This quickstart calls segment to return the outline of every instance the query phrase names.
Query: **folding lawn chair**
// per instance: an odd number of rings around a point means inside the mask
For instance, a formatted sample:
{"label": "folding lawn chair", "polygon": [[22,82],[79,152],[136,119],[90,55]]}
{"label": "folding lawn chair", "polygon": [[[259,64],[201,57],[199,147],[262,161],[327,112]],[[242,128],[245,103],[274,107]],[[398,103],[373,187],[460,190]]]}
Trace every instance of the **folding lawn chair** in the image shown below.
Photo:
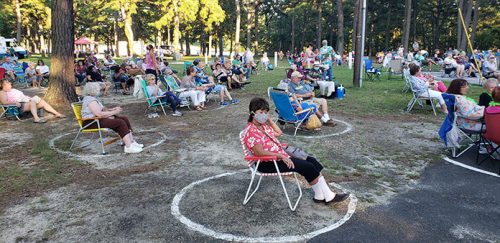
{"label": "folding lawn chair", "polygon": [[165,116],[167,116],[166,111],[165,113],[164,105],[166,106],[170,104],[168,103],[163,101],[160,99],[166,96],[160,96],[150,97],[149,93],[147,91],[147,87],[146,82],[141,76],[140,80],[144,95],[147,101],[148,106],[147,107],[145,110],[145,115],[151,108],[155,108],[156,110],[156,107],[160,106]]}
{"label": "folding lawn chair", "polygon": [[188,107],[189,110],[191,110],[189,97],[179,97],[179,94],[187,90],[184,89],[179,87],[173,76],[169,75],[165,76],[164,75],[160,75],[159,80],[160,78],[160,81],[163,85],[165,87],[175,94],[175,95],[181,99],[181,102],[180,107]]}
{"label": "folding lawn chair", "polygon": [[[451,94],[443,93],[442,96],[444,100],[447,107],[448,113],[443,124],[447,123],[450,125],[450,130],[453,125],[458,128],[458,137],[456,142],[446,140],[446,129],[443,125],[439,131],[441,138],[445,141],[445,145],[450,148],[452,153],[452,157],[456,158],[464,153],[474,146],[479,146],[480,142],[480,138],[481,132],[479,131],[470,130],[459,127],[457,123],[456,104],[456,97]],[[462,146],[462,141],[467,141],[466,148],[461,150]]]}
{"label": "folding lawn chair", "polygon": [[[73,111],[79,126],[79,130],[70,147],[69,150],[71,150],[75,143],[81,133],[92,133],[92,139],[96,132],[97,133],[99,134],[99,140],[101,145],[102,153],[104,156],[106,153],[104,146],[115,142],[116,141],[120,139],[120,137],[115,138],[110,140],[111,141],[104,142],[102,135],[102,131],[108,131],[108,129],[99,127],[101,126],[99,121],[100,117],[86,118],[82,118],[81,116],[82,102],[76,102],[71,104]],[[84,126],[83,125],[83,121],[88,121],[86,120],[91,120],[92,122]],[[98,128],[87,128],[90,126],[95,123],[95,125],[96,123]]]}
{"label": "folding lawn chair", "polygon": [[275,90],[269,90],[269,94],[275,105],[278,116],[277,121],[284,123],[288,123],[293,125],[295,129],[294,136],[296,135],[297,131],[300,127],[313,113],[313,109],[312,108],[301,110],[303,111],[296,112],[291,103],[289,97],[287,93]]}
{"label": "folding lawn chair", "polygon": [[393,77],[391,76],[394,74],[403,74],[402,61],[402,59],[394,59],[389,61],[389,79]]}
{"label": "folding lawn chair", "polygon": [[19,117],[21,114],[20,108],[15,105],[6,105],[0,104],[1,110],[2,108],[2,113],[0,114],[0,118],[4,117],[8,118],[10,117],[14,117],[18,120],[22,120]]}
{"label": "folding lawn chair", "polygon": [[[432,109],[435,116],[437,115],[435,109],[435,104],[433,100],[437,98],[433,98],[429,97],[429,88],[424,89],[426,90],[421,90],[417,89],[413,83],[415,82],[415,77],[411,76],[408,77],[410,81],[410,88],[412,92],[412,98],[407,105],[407,113],[408,111],[409,113],[417,102],[423,109],[423,100],[429,100],[431,104]],[[427,94],[427,96],[423,96],[418,94],[423,94],[421,93]]]}
{"label": "folding lawn chair", "polygon": [[193,62],[184,62],[183,65],[183,74],[186,74],[187,67],[189,66],[193,66]]}
{"label": "folding lawn chair", "polygon": [[377,80],[380,81],[380,70],[377,69],[373,67],[372,60],[370,59],[364,59],[365,69],[365,73],[369,80],[369,81],[373,81]]}
{"label": "folding lawn chair", "polygon": [[[302,192],[299,181],[295,172],[280,172],[279,168],[277,164],[277,156],[254,156],[246,147],[244,143],[243,138],[247,131],[248,130],[242,130],[239,135],[241,144],[242,144],[245,157],[245,159],[251,172],[251,179],[242,205],[246,205],[258,189],[261,183],[262,177],[271,176],[278,176],[290,209],[294,212],[302,196]],[[295,181],[299,191],[299,195],[293,206],[287,191],[282,176],[291,176],[294,175]],[[276,173],[262,173],[258,171],[258,168],[261,163],[274,163],[276,169]],[[255,188],[252,190],[253,183],[256,175],[260,177]],[[286,146],[286,143],[281,145]]]}
{"label": "folding lawn chair", "polygon": [[25,83],[26,87],[29,87],[29,85],[27,81],[25,73],[22,68],[21,66],[15,66],[13,70],[16,77],[16,81],[20,83],[21,84]]}
{"label": "folding lawn chair", "polygon": [[[500,106],[495,106],[493,107],[489,107],[485,109],[484,116],[484,124],[486,127],[486,131],[480,135],[480,143],[486,145],[488,149],[487,148],[488,153],[485,158],[478,162],[479,156],[479,150],[477,154],[476,161],[479,165],[487,159],[491,157],[499,161],[500,155]],[[496,157],[493,157],[495,153],[496,153]],[[498,173],[500,174],[500,168]]]}
{"label": "folding lawn chair", "polygon": [[5,75],[5,69],[2,67],[0,67],[0,80],[3,79],[4,79]]}

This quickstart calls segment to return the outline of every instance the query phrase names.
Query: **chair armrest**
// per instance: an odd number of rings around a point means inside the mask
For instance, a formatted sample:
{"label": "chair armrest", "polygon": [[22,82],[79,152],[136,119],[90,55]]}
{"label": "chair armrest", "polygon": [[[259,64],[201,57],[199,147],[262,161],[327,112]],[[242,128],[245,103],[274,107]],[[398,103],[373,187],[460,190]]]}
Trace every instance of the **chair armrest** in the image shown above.
{"label": "chair armrest", "polygon": [[105,118],[106,117],[100,117],[96,116],[96,117],[89,118],[85,118],[77,119],[78,120],[84,121],[89,120],[97,120]]}
{"label": "chair armrest", "polygon": [[312,112],[313,110],[313,108],[307,108],[309,109],[305,109],[301,111],[294,113],[297,115],[307,112]]}
{"label": "chair armrest", "polygon": [[250,161],[270,161],[277,160],[277,156],[245,156],[245,160]]}
{"label": "chair armrest", "polygon": [[179,89],[173,91],[175,92],[183,92],[187,90],[186,88],[181,88]]}

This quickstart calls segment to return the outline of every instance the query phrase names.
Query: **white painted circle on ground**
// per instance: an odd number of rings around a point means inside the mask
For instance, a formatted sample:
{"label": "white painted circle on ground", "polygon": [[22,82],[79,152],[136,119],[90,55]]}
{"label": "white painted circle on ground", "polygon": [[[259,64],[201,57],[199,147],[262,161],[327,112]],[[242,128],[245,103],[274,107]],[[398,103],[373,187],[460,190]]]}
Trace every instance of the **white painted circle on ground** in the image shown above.
{"label": "white painted circle on ground", "polygon": [[500,175],[487,171],[471,166],[465,164],[455,160],[449,159],[451,158],[444,156],[446,157],[443,157],[444,160],[455,165],[462,167],[466,169],[481,173],[492,176],[500,178]]}
{"label": "white painted circle on ground", "polygon": [[[353,130],[353,126],[351,124],[344,121],[332,118],[334,121],[344,124],[347,127],[342,131],[338,132],[324,135],[312,136],[297,135],[294,137],[305,138],[323,138],[341,135],[349,132]],[[293,135],[292,134],[288,134],[283,132],[283,135],[286,136],[293,137]]]}
{"label": "white painted circle on ground", "polygon": [[[174,217],[184,224],[190,229],[211,237],[223,240],[243,242],[290,242],[303,241],[338,228],[351,218],[355,211],[357,203],[357,198],[352,194],[350,195],[349,200],[348,209],[345,215],[339,220],[328,226],[306,234],[300,235],[269,237],[251,237],[218,232],[192,221],[180,212],[180,203],[184,195],[190,190],[196,186],[205,182],[222,177],[229,176],[240,173],[247,172],[249,171],[245,169],[240,171],[224,173],[196,181],[183,188],[180,192],[176,194],[172,202],[171,208],[171,212]],[[333,182],[329,184],[343,191],[343,188]]]}
{"label": "white painted circle on ground", "polygon": [[[67,133],[55,137],[50,140],[49,143],[49,147],[57,152],[61,154],[63,154],[76,158],[82,159],[92,157],[92,158],[96,157],[101,158],[107,156],[114,156],[117,154],[88,154],[82,155],[76,154],[70,151],[63,150],[55,146],[55,142],[63,137],[73,134],[76,136],[76,133]],[[144,147],[143,149],[145,150],[156,147],[157,146],[165,142],[167,138],[167,137],[164,133],[151,130],[141,130],[143,131],[138,131],[135,133],[150,132],[157,133],[159,136],[159,140],[155,143]]]}

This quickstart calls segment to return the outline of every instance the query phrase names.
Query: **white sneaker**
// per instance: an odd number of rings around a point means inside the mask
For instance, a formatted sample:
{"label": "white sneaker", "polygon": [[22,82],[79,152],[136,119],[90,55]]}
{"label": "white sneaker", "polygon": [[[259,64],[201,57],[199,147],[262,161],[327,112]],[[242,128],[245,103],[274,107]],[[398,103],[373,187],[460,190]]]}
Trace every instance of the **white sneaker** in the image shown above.
{"label": "white sneaker", "polygon": [[144,146],[143,144],[138,143],[135,141],[133,141],[133,143],[131,145],[141,148],[145,147]]}
{"label": "white sneaker", "polygon": [[132,146],[126,147],[125,145],[124,152],[127,153],[139,153],[143,151],[142,148],[131,145]]}
{"label": "white sneaker", "polygon": [[172,112],[172,116],[179,117],[183,115],[182,113],[176,110],[173,114]]}

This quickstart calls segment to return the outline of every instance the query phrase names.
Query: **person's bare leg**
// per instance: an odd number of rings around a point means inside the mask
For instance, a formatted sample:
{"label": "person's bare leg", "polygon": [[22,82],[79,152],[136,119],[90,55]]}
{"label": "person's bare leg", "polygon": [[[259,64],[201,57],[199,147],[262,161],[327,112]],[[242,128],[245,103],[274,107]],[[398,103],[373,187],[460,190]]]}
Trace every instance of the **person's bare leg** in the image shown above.
{"label": "person's bare leg", "polygon": [[[49,104],[43,100],[42,100],[37,104],[35,104],[35,113],[37,109],[42,108],[47,111],[53,114],[57,117],[65,117],[64,115],[58,112]],[[33,103],[34,105],[34,101],[32,101]]]}
{"label": "person's bare leg", "polygon": [[33,121],[36,122],[38,122],[40,119],[37,112],[37,104],[33,100],[28,103],[25,104],[28,105],[29,105],[30,110],[33,117]]}
{"label": "person's bare leg", "polygon": [[221,88],[221,89],[219,93],[220,99],[222,103],[224,100],[224,90],[226,89]]}
{"label": "person's bare leg", "polygon": [[223,88],[223,91],[230,101],[231,99],[232,101],[232,98],[229,92],[226,88]]}
{"label": "person's bare leg", "polygon": [[129,133],[122,138],[122,139],[126,147],[130,147],[131,143],[132,145],[133,138],[131,133]]}

